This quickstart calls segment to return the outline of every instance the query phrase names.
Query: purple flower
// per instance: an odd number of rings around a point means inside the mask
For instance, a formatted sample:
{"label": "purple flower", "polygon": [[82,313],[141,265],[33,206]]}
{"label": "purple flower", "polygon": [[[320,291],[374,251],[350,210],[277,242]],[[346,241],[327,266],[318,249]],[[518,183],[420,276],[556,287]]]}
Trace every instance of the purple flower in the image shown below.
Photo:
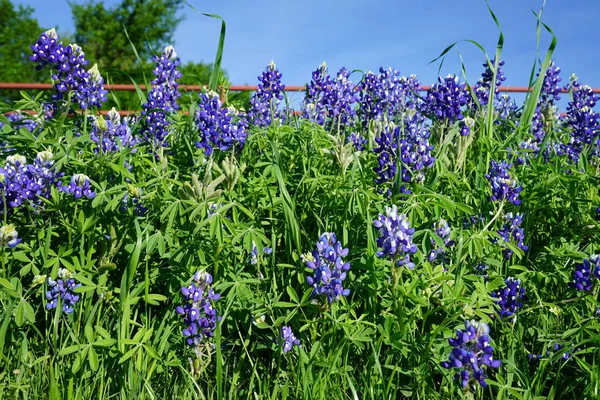
{"label": "purple flower", "polygon": [[103,81],[96,64],[86,72],[85,68],[89,62],[85,59],[85,55],[80,47],[74,43],[65,47],[59,42],[56,30],[52,29],[41,34],[37,42],[30,47],[34,54],[29,58],[37,63],[36,70],[49,66],[52,70],[52,79],[54,83],[55,91],[52,98],[55,102],[64,99],[67,93],[71,92],[71,101],[78,104],[83,110],[92,107],[100,107],[107,99],[106,95],[108,91],[103,88]]}
{"label": "purple flower", "polygon": [[567,115],[565,121],[568,128],[570,128],[570,135],[569,142],[561,147],[564,151],[574,163],[579,161],[580,155],[584,150],[586,146],[594,146],[596,155],[598,155],[598,138],[600,135],[600,113],[594,110],[597,102],[600,98],[593,93],[592,88],[586,85],[581,85],[574,79],[571,83],[570,90],[571,88],[572,98],[567,107]]}
{"label": "purple flower", "polygon": [[213,333],[217,323],[222,318],[217,316],[217,311],[213,304],[220,299],[220,294],[216,294],[212,286],[212,275],[205,272],[196,272],[190,285],[181,289],[185,301],[183,305],[176,307],[176,312],[184,317],[183,321],[186,327],[181,332],[186,339],[186,343],[191,346],[197,346],[209,338],[213,337]]}
{"label": "purple flower", "polygon": [[312,79],[307,88],[307,94],[303,102],[304,112],[304,117],[321,125],[324,125],[329,130],[339,131],[339,129],[352,124],[354,120],[355,112],[353,105],[357,102],[357,98],[354,84],[349,80],[350,72],[345,68],[341,68],[334,80],[327,73],[327,67],[324,62],[319,68],[312,73]]}
{"label": "purple flower", "polygon": [[58,274],[58,279],[55,281],[50,278],[47,279],[49,289],[46,293],[46,299],[48,300],[46,307],[48,310],[56,308],[60,299],[62,302],[62,311],[70,315],[74,310],[74,306],[80,298],[80,296],[74,293],[74,289],[81,286],[81,284],[76,282],[71,272],[63,268],[60,268]]}
{"label": "purple flower", "polygon": [[592,278],[600,279],[600,255],[590,255],[589,259],[584,259],[582,263],[576,265],[573,275],[573,281],[568,285],[572,288],[582,291],[592,291],[595,282]]}
{"label": "purple flower", "polygon": [[438,83],[435,84],[428,90],[423,108],[424,113],[437,120],[446,121],[450,124],[464,120],[463,109],[467,104],[469,96],[464,83],[460,83],[457,76],[450,74],[444,79],[438,77]]}
{"label": "purple flower", "polygon": [[93,116],[89,117],[91,121],[91,128],[90,137],[97,145],[93,152],[102,153],[118,152],[123,148],[132,148],[131,152],[136,152],[135,146],[140,142],[140,139],[133,136],[130,124],[130,120],[126,117],[122,118],[114,107],[107,113],[106,118],[101,116],[97,117]]}
{"label": "purple flower", "polygon": [[92,190],[89,178],[83,174],[76,174],[72,176],[69,185],[63,185],[58,189],[63,192],[72,194],[77,200],[84,196],[90,199],[95,197],[96,193]]}
{"label": "purple flower", "polygon": [[528,300],[525,294],[525,288],[521,284],[520,280],[512,277],[508,277],[505,282],[507,286],[497,291],[492,293],[492,297],[497,298],[496,303],[498,307],[498,312],[501,318],[510,317],[514,320],[514,316],[523,305],[522,301]]}
{"label": "purple flower", "polygon": [[156,68],[152,71],[156,78],[152,82],[152,89],[148,95],[147,101],[143,106],[143,114],[145,117],[142,133],[148,140],[151,140],[162,146],[167,146],[166,138],[169,132],[168,130],[169,122],[167,118],[167,114],[175,112],[179,107],[176,100],[182,95],[178,90],[178,84],[177,79],[181,78],[181,73],[177,68],[180,64],[180,59],[178,58],[173,46],[167,46],[164,50],[160,57],[154,56],[153,59],[156,64]]}
{"label": "purple flower", "polygon": [[[33,118],[29,116],[25,115],[19,111],[16,111],[11,113],[6,116],[10,124],[16,129],[24,128],[31,132],[34,132],[36,128],[40,125],[37,118]],[[6,124],[0,120],[0,130]]]}
{"label": "purple flower", "polygon": [[306,278],[306,282],[313,288],[313,296],[321,295],[326,297],[329,303],[336,301],[342,296],[349,296],[350,290],[342,287],[347,272],[350,268],[350,262],[344,262],[343,257],[347,257],[349,250],[346,248],[342,248],[342,244],[337,239],[335,233],[325,232],[320,237],[312,254],[304,255],[302,257],[307,267],[314,271],[314,276]]}
{"label": "purple flower", "polygon": [[382,258],[386,257],[397,261],[398,266],[406,265],[409,269],[413,269],[415,265],[410,261],[410,255],[416,253],[417,249],[416,245],[412,242],[412,236],[415,228],[411,228],[406,214],[402,214],[398,215],[398,209],[395,204],[390,207],[386,206],[386,213],[379,215],[378,219],[373,221],[375,227],[379,229],[380,234],[376,241],[381,250],[376,253],[378,257]]}
{"label": "purple flower", "polygon": [[454,245],[454,241],[451,241],[450,238],[451,230],[446,220],[441,219],[435,223],[434,222],[433,228],[435,233],[439,238],[443,240],[445,248],[440,247],[434,239],[430,237],[430,242],[433,248],[428,255],[428,260],[432,262],[440,257],[442,263],[448,263],[449,261],[446,254],[446,249]]}
{"label": "purple flower", "polygon": [[210,91],[207,93],[200,93],[195,115],[195,124],[199,131],[198,141],[196,142],[196,146],[204,151],[204,155],[208,156],[212,154],[215,148],[221,151],[228,151],[232,149],[236,151],[241,151],[246,141],[247,134],[246,129],[247,123],[243,114],[239,112],[233,107],[225,108],[221,102],[217,93]]}
{"label": "purple flower", "polygon": [[[251,265],[257,265],[259,262],[259,258],[260,254],[255,242],[253,240],[252,242],[251,258],[250,261]],[[262,250],[262,254],[266,254],[268,255],[272,254],[272,248],[268,247],[263,247]]]}
{"label": "purple flower", "polygon": [[122,200],[121,211],[126,212],[132,206],[134,215],[141,217],[145,216],[148,210],[141,202],[142,190],[141,189],[129,184],[128,191],[125,195]]}
{"label": "purple flower", "polygon": [[257,91],[251,96],[251,108],[248,115],[255,126],[264,127],[271,125],[273,120],[281,120],[282,116],[278,108],[280,101],[283,100],[283,91],[285,87],[281,82],[282,75],[276,67],[275,63],[271,61],[262,75],[258,77],[259,83]]}
{"label": "purple flower", "polygon": [[521,204],[521,200],[517,199],[522,190],[522,186],[517,186],[517,181],[512,178],[509,172],[513,165],[505,161],[499,162],[492,160],[490,166],[489,173],[484,176],[490,181],[492,192],[491,200],[498,201],[508,200],[514,204],[517,205]]}
{"label": "purple flower", "polygon": [[363,127],[367,127],[368,123],[373,120],[391,121],[403,118],[405,113],[410,110],[414,110],[421,101],[418,96],[420,83],[416,75],[411,75],[408,77],[400,76],[400,72],[390,67],[387,70],[380,66],[378,75],[370,71],[366,73],[362,81],[358,84],[359,94],[359,119],[361,120]]}
{"label": "purple flower", "polygon": [[[502,238],[505,244],[506,243],[514,242],[518,247],[524,251],[528,251],[528,247],[524,243],[524,230],[521,226],[524,218],[524,214],[520,214],[518,213],[514,214],[511,212],[505,215],[504,219],[508,222],[503,225],[502,229],[498,230],[497,232]],[[507,260],[511,258],[513,254],[512,250],[506,248],[504,251],[504,256]],[[496,242],[493,239],[492,242]]]}
{"label": "purple flower", "polygon": [[[473,89],[478,99],[481,106],[486,106],[489,102],[493,76],[493,72],[487,61],[483,65],[485,69],[479,81],[474,85]],[[499,93],[499,88],[506,79],[502,69],[505,63],[501,59],[498,63],[496,78],[494,89],[493,98],[496,99]],[[490,62],[493,67],[495,64],[495,58],[490,61]]]}
{"label": "purple flower", "polygon": [[462,387],[470,389],[477,383],[484,388],[488,387],[485,379],[486,377],[486,369],[498,369],[501,364],[500,360],[493,359],[493,348],[490,344],[491,340],[489,336],[489,327],[485,322],[469,321],[465,321],[465,330],[456,330],[456,337],[448,339],[449,344],[453,347],[448,360],[441,363],[441,366],[448,369],[456,369],[455,380],[460,381]]}
{"label": "purple flower", "polygon": [[301,346],[301,344],[300,340],[295,337],[290,326],[283,326],[282,329],[283,348],[283,352],[286,353],[292,350],[293,346]]}

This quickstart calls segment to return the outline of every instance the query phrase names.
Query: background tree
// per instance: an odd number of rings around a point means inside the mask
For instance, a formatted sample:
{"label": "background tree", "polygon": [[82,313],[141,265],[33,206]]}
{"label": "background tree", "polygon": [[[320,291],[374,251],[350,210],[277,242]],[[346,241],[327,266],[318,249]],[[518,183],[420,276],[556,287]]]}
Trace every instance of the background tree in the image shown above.
{"label": "background tree", "polygon": [[[35,42],[43,30],[36,19],[32,17],[33,8],[21,6],[16,7],[10,0],[0,0],[0,82],[45,82],[48,78],[48,73],[35,70],[29,58],[31,54],[29,46]],[[18,91],[6,91],[0,91],[0,101],[7,102],[21,97]]]}

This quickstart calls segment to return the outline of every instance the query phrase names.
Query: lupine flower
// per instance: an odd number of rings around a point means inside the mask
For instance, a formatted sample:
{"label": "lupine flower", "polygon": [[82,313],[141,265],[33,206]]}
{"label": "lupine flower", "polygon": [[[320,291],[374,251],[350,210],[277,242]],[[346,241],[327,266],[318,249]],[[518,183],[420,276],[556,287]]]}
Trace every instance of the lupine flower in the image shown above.
{"label": "lupine flower", "polygon": [[474,266],[474,268],[475,272],[481,275],[485,278],[487,278],[487,272],[489,268],[489,266],[482,262],[479,262],[478,264]]}
{"label": "lupine flower", "polygon": [[212,337],[217,322],[221,320],[221,316],[217,317],[217,311],[214,306],[214,302],[220,299],[220,294],[216,294],[212,286],[212,275],[206,272],[196,272],[193,277],[193,282],[188,286],[181,289],[185,302],[183,305],[176,308],[177,313],[184,316],[184,323],[186,326],[181,332],[186,339],[186,343],[191,346],[199,346],[204,341]]}
{"label": "lupine flower", "polygon": [[73,277],[72,273],[66,269],[60,268],[58,274],[58,279],[55,281],[50,278],[47,278],[49,289],[46,293],[46,298],[48,301],[45,307],[49,310],[57,307],[59,299],[62,301],[62,311],[70,315],[74,310],[74,306],[80,298],[80,295],[74,293],[74,289],[81,286]]}
{"label": "lupine flower", "polygon": [[[486,106],[489,102],[493,76],[493,72],[487,61],[483,65],[485,69],[479,81],[474,85],[473,89],[478,99],[481,106]],[[495,99],[499,93],[499,88],[506,79],[502,69],[505,63],[502,59],[498,62],[496,80],[493,91],[492,98]],[[493,67],[495,64],[495,58],[490,61],[490,62]]]}
{"label": "lupine flower", "polygon": [[591,291],[595,282],[592,278],[600,279],[600,255],[590,255],[589,259],[584,259],[582,263],[576,265],[573,277],[573,281],[568,285],[572,288],[582,291]]}
{"label": "lupine flower", "polygon": [[457,121],[462,121],[464,117],[462,109],[466,106],[469,98],[468,92],[466,91],[464,83],[459,83],[459,78],[451,74],[444,79],[438,77],[438,83],[435,84],[428,90],[425,102],[423,106],[423,111],[433,119],[445,121],[451,124]]}
{"label": "lupine flower", "polygon": [[[450,236],[451,230],[446,220],[441,219],[435,223],[434,222],[433,228],[436,235],[442,239],[446,248],[450,247],[454,245],[454,241],[450,241]],[[440,256],[442,264],[448,262],[445,249],[439,246],[433,238],[430,238],[430,242],[433,247],[428,256],[428,260],[431,262],[435,260]]]}
{"label": "lupine flower", "polygon": [[352,143],[356,151],[363,151],[368,141],[367,139],[362,136],[359,133],[353,132],[348,136],[348,142]]}
{"label": "lupine flower", "polygon": [[131,128],[129,124],[130,120],[126,117],[122,118],[114,107],[107,113],[106,118],[101,116],[97,117],[93,116],[89,117],[91,121],[91,127],[90,138],[98,145],[93,152],[102,153],[118,152],[123,148],[132,148],[132,152],[135,152],[134,146],[141,141],[133,136]]}
{"label": "lupine flower", "polygon": [[28,204],[34,206],[40,206],[41,202],[40,197],[49,198],[51,187],[58,184],[58,179],[63,175],[53,171],[53,154],[49,151],[44,151],[37,154],[33,164],[27,164],[25,156],[15,155],[7,157],[5,167],[0,169],[0,187],[3,191],[4,196],[7,206],[11,208],[15,208],[23,204]]}
{"label": "lupine flower", "polygon": [[511,99],[510,95],[505,93],[498,96],[497,100],[495,104],[495,108],[499,118],[503,120],[508,120],[510,116],[516,115],[517,110],[517,106],[515,102]]}
{"label": "lupine flower", "polygon": [[[259,262],[259,251],[254,241],[252,241],[251,259],[250,261],[251,265],[257,265]],[[272,254],[272,248],[268,247],[263,247],[262,252],[262,254],[266,254],[268,255]]]}
{"label": "lupine flower", "polygon": [[18,234],[13,224],[5,225],[0,227],[0,248],[5,246],[13,248],[23,240],[18,238]]}
{"label": "lupine flower", "polygon": [[72,176],[69,185],[63,185],[58,189],[63,192],[72,194],[77,200],[84,196],[90,199],[95,198],[96,193],[92,190],[90,182],[89,177],[83,174],[76,174]]}
{"label": "lupine flower", "polygon": [[[384,127],[383,131],[374,139],[378,146],[374,150],[378,157],[378,166],[373,169],[377,175],[374,182],[379,185],[388,182],[396,182],[397,166],[401,166],[401,181],[405,183],[422,183],[425,178],[425,169],[433,166],[435,159],[431,153],[433,147],[429,142],[430,133],[424,123],[424,118],[416,113],[405,118],[402,136],[400,127],[392,123]],[[399,188],[401,193],[407,194],[411,191],[404,185]]]}
{"label": "lupine flower", "polygon": [[[6,115],[10,125],[11,125],[16,129],[24,128],[30,131],[30,132],[34,132],[39,125],[35,118],[25,115],[19,111],[16,111]],[[0,120],[0,130],[6,124]]]}
{"label": "lupine flower", "polygon": [[[527,354],[527,356],[531,362],[539,361],[543,359],[553,358],[554,354],[560,351],[564,348],[564,345],[556,343],[552,346],[553,351],[547,350],[545,354]],[[561,355],[560,360],[565,361],[571,360],[572,354],[572,350],[570,351],[564,351]]]}
{"label": "lupine flower", "polygon": [[143,216],[147,213],[148,209],[142,204],[141,199],[142,193],[142,189],[129,184],[128,191],[125,195],[122,200],[121,211],[125,212],[131,207],[133,207],[133,211],[136,216]]}
{"label": "lupine flower", "polygon": [[301,344],[300,340],[296,338],[292,331],[291,327],[287,326],[283,326],[282,329],[283,348],[283,352],[286,353],[292,350],[293,346],[301,346]]}
{"label": "lupine flower", "polygon": [[205,156],[211,155],[216,148],[222,151],[227,151],[231,149],[238,150],[242,149],[246,140],[246,122],[243,115],[233,107],[225,108],[221,102],[217,93],[210,91],[208,93],[199,93],[199,102],[196,109],[195,118],[195,123],[199,131],[199,137],[196,146],[204,151]]}
{"label": "lupine flower", "polygon": [[[551,61],[545,73],[545,74],[539,99],[540,104],[550,104],[556,101],[561,100],[559,94],[561,90],[559,83],[563,80],[560,76],[561,69],[555,65],[554,61]],[[537,75],[539,78],[539,71]]]}
{"label": "lupine flower", "polygon": [[568,143],[563,146],[564,153],[568,155],[571,160],[576,163],[579,159],[582,152],[585,146],[595,145],[597,140],[600,135],[600,114],[593,109],[600,98],[593,93],[592,88],[586,85],[580,85],[575,79],[571,84],[572,99],[567,106],[566,124],[570,129],[570,139]]}
{"label": "lupine flower", "polygon": [[248,114],[251,120],[255,126],[262,127],[271,125],[273,119],[277,120],[282,118],[281,113],[278,109],[278,105],[283,98],[283,91],[285,87],[281,82],[282,75],[276,67],[275,63],[271,61],[262,75],[258,77],[259,83],[257,91],[251,96],[251,108]]}
{"label": "lupine flower", "polygon": [[491,340],[489,336],[489,327],[485,322],[471,321],[465,321],[465,330],[456,330],[456,337],[447,339],[449,343],[453,348],[449,356],[449,360],[441,363],[442,367],[449,369],[453,368],[458,370],[455,375],[455,380],[460,381],[462,387],[471,389],[477,383],[485,389],[488,383],[485,381],[487,369],[496,369],[500,367],[501,361],[493,359],[493,348],[490,344]]}
{"label": "lupine flower", "polygon": [[175,112],[179,107],[176,100],[182,95],[178,90],[178,84],[177,79],[181,78],[181,73],[177,68],[180,64],[180,60],[172,46],[167,46],[159,57],[152,56],[157,67],[152,71],[156,78],[152,82],[152,89],[148,95],[147,103],[143,104],[143,114],[145,117],[142,133],[148,140],[152,140],[163,147],[167,145],[166,138],[169,132],[168,130],[169,122],[167,118],[167,114]]}
{"label": "lupine flower", "polygon": [[418,95],[420,83],[416,75],[411,75],[408,77],[400,76],[400,72],[390,67],[387,69],[380,67],[378,75],[368,70],[362,81],[358,84],[359,94],[359,111],[360,119],[366,128],[369,121],[374,120],[392,121],[399,117],[403,118],[403,114],[409,110],[414,110],[420,101]]}
{"label": "lupine flower", "polygon": [[415,228],[411,228],[406,214],[402,214],[398,215],[398,209],[395,204],[390,207],[386,206],[386,213],[379,215],[378,219],[373,221],[375,227],[379,229],[380,235],[377,239],[377,245],[382,249],[376,253],[378,257],[382,258],[386,257],[397,261],[398,266],[406,265],[411,270],[415,266],[410,259],[410,255],[416,253],[417,249],[416,245],[412,242],[412,236]]}
{"label": "lupine flower", "polygon": [[491,200],[496,201],[508,200],[514,204],[517,205],[521,204],[521,200],[517,199],[522,190],[522,186],[517,186],[517,181],[512,178],[509,172],[513,165],[505,161],[499,162],[492,160],[490,164],[489,173],[484,176],[490,181],[492,192]]}
{"label": "lupine flower", "polygon": [[[524,230],[521,226],[525,215],[518,213],[514,214],[511,212],[505,215],[504,218],[507,221],[500,230],[497,231],[505,243],[509,243],[512,242],[523,251],[527,251],[529,247],[524,244]],[[507,248],[504,251],[504,256],[507,260],[511,258],[514,252]]]}
{"label": "lupine flower", "polygon": [[354,84],[349,80],[350,72],[345,68],[341,68],[334,80],[327,73],[327,67],[324,62],[319,68],[312,73],[312,79],[307,88],[307,94],[304,100],[304,117],[321,125],[325,125],[327,129],[333,130],[337,130],[352,123],[356,112],[353,106],[357,100],[355,88]]}
{"label": "lupine flower", "polygon": [[310,255],[304,256],[306,266],[314,271],[314,276],[306,278],[307,283],[313,287],[313,296],[321,295],[326,297],[329,303],[336,301],[342,296],[349,296],[350,289],[344,289],[342,285],[346,277],[346,273],[350,268],[350,262],[344,262],[343,257],[347,257],[349,250],[346,248],[342,248],[342,244],[337,239],[335,233],[325,232],[320,237],[316,245],[316,249]]}
{"label": "lupine flower", "polygon": [[508,277],[505,282],[507,286],[493,293],[492,292],[492,297],[497,298],[496,304],[498,305],[498,312],[501,318],[512,317],[514,321],[514,316],[523,305],[522,301],[528,300],[525,294],[525,288],[521,284],[520,280],[512,277]]}
{"label": "lupine flower", "polygon": [[54,101],[62,100],[68,92],[72,92],[71,100],[83,109],[90,107],[100,107],[107,99],[106,94],[108,93],[103,86],[104,81],[99,73],[96,65],[86,72],[85,68],[89,63],[80,47],[74,43],[65,47],[59,42],[56,30],[52,29],[41,34],[35,44],[31,46],[33,53],[30,59],[37,63],[36,70],[49,66],[52,70],[52,78],[56,91],[52,97]]}

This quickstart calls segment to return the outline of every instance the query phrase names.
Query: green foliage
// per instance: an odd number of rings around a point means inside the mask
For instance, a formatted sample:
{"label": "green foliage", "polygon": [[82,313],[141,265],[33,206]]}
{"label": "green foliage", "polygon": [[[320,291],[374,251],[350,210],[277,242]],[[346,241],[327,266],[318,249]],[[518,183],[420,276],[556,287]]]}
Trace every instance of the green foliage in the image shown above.
{"label": "green foliage", "polygon": [[[33,10],[31,7],[19,5],[17,8],[10,0],[0,0],[0,45],[0,82],[42,82],[48,79],[48,73],[38,71],[31,67],[29,46],[35,42],[43,30],[32,16]],[[13,91],[0,91],[0,101],[16,100],[20,95]]]}

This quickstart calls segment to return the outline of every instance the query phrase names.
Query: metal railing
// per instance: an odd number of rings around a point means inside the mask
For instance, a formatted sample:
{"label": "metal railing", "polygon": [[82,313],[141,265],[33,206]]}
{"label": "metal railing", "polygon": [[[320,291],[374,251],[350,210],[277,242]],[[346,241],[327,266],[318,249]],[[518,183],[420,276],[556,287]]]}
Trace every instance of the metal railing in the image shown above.
{"label": "metal railing", "polygon": [[[0,90],[49,90],[53,88],[53,85],[49,83],[20,83],[0,82]],[[104,89],[112,91],[134,91],[138,88],[142,90],[146,90],[148,86],[144,85],[137,86],[132,84],[105,84]],[[533,87],[519,86],[500,86],[498,91],[506,93],[526,93],[532,91]],[[226,89],[231,92],[254,91],[258,89],[258,85],[231,85]],[[179,89],[185,91],[199,91],[205,89],[207,85],[180,85]],[[285,86],[284,90],[291,92],[301,92],[306,90],[306,86],[296,85]],[[118,112],[122,115],[129,115],[140,111],[128,110],[122,110]],[[430,89],[431,85],[422,85],[418,88],[422,91],[426,91]],[[592,88],[592,93],[600,94],[600,88]],[[560,92],[565,93],[569,91],[565,89],[560,89]],[[221,96],[224,97],[225,93],[221,90]]]}

